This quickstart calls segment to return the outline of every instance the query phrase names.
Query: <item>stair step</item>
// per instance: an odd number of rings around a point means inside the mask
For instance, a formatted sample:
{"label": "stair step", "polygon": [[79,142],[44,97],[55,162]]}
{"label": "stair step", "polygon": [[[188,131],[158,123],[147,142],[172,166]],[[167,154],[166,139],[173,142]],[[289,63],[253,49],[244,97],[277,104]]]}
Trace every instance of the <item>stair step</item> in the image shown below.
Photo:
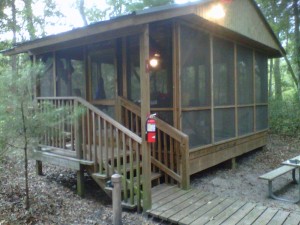
{"label": "stair step", "polygon": [[123,201],[121,202],[122,208],[123,208],[131,210],[135,210],[137,206],[136,204],[131,204]]}
{"label": "stair step", "polygon": [[107,175],[105,174],[97,173],[93,173],[92,176],[93,178],[104,179],[102,180],[108,179]]}

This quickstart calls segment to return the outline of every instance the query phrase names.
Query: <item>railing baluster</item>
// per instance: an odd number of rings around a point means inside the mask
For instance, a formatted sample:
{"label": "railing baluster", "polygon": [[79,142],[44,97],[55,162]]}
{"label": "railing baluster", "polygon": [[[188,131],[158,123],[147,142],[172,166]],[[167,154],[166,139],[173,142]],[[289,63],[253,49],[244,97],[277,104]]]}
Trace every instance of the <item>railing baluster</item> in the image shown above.
{"label": "railing baluster", "polygon": [[98,155],[100,156],[99,161],[99,171],[101,175],[103,172],[103,150],[102,133],[102,129],[103,131],[102,126],[101,117],[99,116],[97,117],[98,121],[98,139],[99,153]]}
{"label": "railing baluster", "polygon": [[[163,133],[163,146],[164,144],[163,148],[164,162],[164,166],[165,164],[168,168],[168,159],[167,144],[167,137],[166,133]],[[168,177],[166,173],[165,175],[165,180],[167,184],[168,182]]]}
{"label": "railing baluster", "polygon": [[115,156],[114,141],[114,130],[112,124],[110,124],[110,130],[109,128],[110,133],[109,137],[110,139],[111,155],[111,166],[112,172],[114,175],[115,171]]}
{"label": "railing baluster", "polygon": [[[169,157],[170,167],[170,168],[173,172],[174,170],[174,154],[173,141],[174,141],[170,136],[169,141],[169,147],[170,145],[169,155],[170,159]],[[171,184],[175,183],[174,182],[174,179],[171,179]]]}
{"label": "railing baluster", "polygon": [[103,121],[104,125],[104,143],[105,159],[105,170],[108,177],[110,176],[109,167],[109,153],[108,146],[107,131],[107,124],[105,120]]}
{"label": "railing baluster", "polygon": [[90,123],[91,123],[90,119],[90,115],[91,111],[89,109],[87,112],[87,131],[88,147],[87,145],[88,153],[88,159],[91,160],[92,160],[92,154],[91,156],[92,151],[91,146],[91,128]]}
{"label": "railing baluster", "polygon": [[116,129],[116,143],[117,159],[117,171],[120,175],[121,169],[121,153],[120,144],[119,135],[119,131],[120,130]]}
{"label": "railing baluster", "polygon": [[123,159],[123,169],[122,173],[123,181],[123,195],[124,195],[123,197],[125,202],[129,201],[128,200],[128,197],[127,182],[126,163],[127,165],[127,155],[126,142],[126,138],[125,133],[122,133],[122,143]]}
{"label": "railing baluster", "polygon": [[[133,152],[132,143],[132,139],[129,139],[129,150],[130,156],[129,154],[130,160],[129,159],[130,163],[130,179],[129,177],[130,183],[130,204],[134,205],[134,178],[133,180],[134,174],[134,161],[133,156],[134,156]],[[140,165],[135,165],[138,166]]]}
{"label": "railing baluster", "polygon": [[139,145],[136,141],[135,143],[136,157],[137,168],[136,171],[136,190],[137,206],[138,212],[142,211],[141,210],[141,189],[140,191],[141,185],[141,179],[140,175],[141,177],[140,166],[140,152]]}
{"label": "railing baluster", "polygon": [[96,173],[98,164],[97,159],[97,150],[96,135],[96,125],[95,114],[96,113],[92,112],[92,123],[93,131],[92,129],[93,141],[93,153],[94,169],[94,173],[95,171]]}
{"label": "railing baluster", "polygon": [[86,114],[87,112],[81,116],[82,124],[82,147],[83,155],[83,159],[87,159],[87,153],[86,138]]}

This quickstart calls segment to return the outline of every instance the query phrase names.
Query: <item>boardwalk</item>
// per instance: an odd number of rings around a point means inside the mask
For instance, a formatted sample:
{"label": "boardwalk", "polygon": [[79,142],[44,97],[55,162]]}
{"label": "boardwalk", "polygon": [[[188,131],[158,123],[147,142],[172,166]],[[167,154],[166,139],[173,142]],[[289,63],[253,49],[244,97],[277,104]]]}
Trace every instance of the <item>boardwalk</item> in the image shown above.
{"label": "boardwalk", "polygon": [[215,225],[220,224],[224,225],[243,224],[256,224],[261,225],[265,224],[272,225],[298,225],[300,222],[300,213],[293,213],[273,208],[266,207],[258,204],[238,200],[231,198],[217,196],[213,194],[206,193],[199,190],[192,189],[187,191],[182,190],[175,186],[161,185],[152,188],[152,209],[148,210],[148,214],[154,217],[176,224],[190,224],[195,225],[208,224]]}

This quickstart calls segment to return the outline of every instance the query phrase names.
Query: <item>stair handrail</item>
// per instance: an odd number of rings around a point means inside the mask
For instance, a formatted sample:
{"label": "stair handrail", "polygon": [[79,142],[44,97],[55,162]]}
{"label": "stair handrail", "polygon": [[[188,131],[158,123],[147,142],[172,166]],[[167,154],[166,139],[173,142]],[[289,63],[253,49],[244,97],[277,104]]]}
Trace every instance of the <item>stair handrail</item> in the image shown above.
{"label": "stair handrail", "polygon": [[142,138],[133,132],[129,129],[124,126],[106,114],[96,107],[94,106],[84,99],[83,98],[74,96],[75,97],[38,97],[35,99],[40,100],[74,100],[80,103],[87,108],[95,112],[96,113],[108,122],[115,126],[116,127],[121,131],[125,133],[131,138],[135,141],[141,144],[142,142]]}
{"label": "stair handrail", "polygon": [[[164,172],[170,176],[175,180],[180,183],[183,189],[188,189],[190,185],[189,162],[189,139],[188,135],[179,130],[160,119],[156,117],[156,124],[157,128],[179,142],[180,144],[180,162],[181,160],[180,170],[181,170],[179,175],[175,173],[170,168],[166,167],[163,168],[163,172]],[[140,106],[134,103],[123,97],[119,96],[118,99],[120,107],[124,107],[135,115],[133,116],[138,118],[140,122],[141,113]],[[151,161],[154,165],[162,166],[163,162],[162,164],[159,160],[152,156]],[[132,127],[131,129],[137,129]],[[124,119],[123,117],[119,119]],[[122,111],[122,109],[119,110]],[[137,118],[134,119],[137,120]],[[124,122],[125,121],[119,121]]]}

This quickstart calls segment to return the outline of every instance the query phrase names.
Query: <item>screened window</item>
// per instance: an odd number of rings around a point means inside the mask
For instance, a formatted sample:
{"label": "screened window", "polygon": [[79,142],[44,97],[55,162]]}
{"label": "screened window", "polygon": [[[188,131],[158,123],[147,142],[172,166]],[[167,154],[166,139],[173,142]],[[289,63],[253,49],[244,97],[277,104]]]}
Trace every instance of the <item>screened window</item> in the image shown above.
{"label": "screened window", "polygon": [[181,68],[181,90],[182,94],[181,97],[182,107],[188,107],[211,106],[211,101],[210,79],[209,46],[209,37],[206,33],[199,31],[186,27],[181,27]]}
{"label": "screened window", "polygon": [[215,109],[214,114],[214,124],[215,142],[216,142],[228,139],[235,137],[235,109],[233,108],[228,108],[224,109]]}
{"label": "screened window", "polygon": [[249,49],[239,46],[237,48],[237,64],[238,92],[238,104],[253,104],[253,51]]}
{"label": "screened window", "polygon": [[190,147],[192,148],[194,147],[206,145],[211,143],[211,111],[209,110],[204,110],[200,111],[195,111],[183,112],[182,124],[183,128],[183,132],[189,135]]}
{"label": "screened window", "polygon": [[85,85],[86,83],[84,70],[83,57],[83,52],[81,48],[75,48],[71,49],[67,49],[56,53],[56,91],[57,96],[76,96],[84,98],[86,97]]}
{"label": "screened window", "polygon": [[240,136],[252,133],[254,130],[254,116],[253,107],[243,107],[238,109],[238,132],[239,136]]}
{"label": "screened window", "polygon": [[140,58],[139,37],[137,36],[129,36],[127,39],[127,48],[126,46],[127,52],[127,83],[128,99],[129,99],[134,102],[138,103],[140,100]]}
{"label": "screened window", "polygon": [[92,94],[93,100],[113,99],[115,98],[116,90],[115,92],[116,80],[114,54],[114,50],[107,50],[107,51],[99,53],[100,54],[94,54],[91,58],[92,81]]}
{"label": "screened window", "polygon": [[210,58],[210,46],[209,35],[204,32],[184,26],[181,26],[181,52],[181,72],[180,78],[181,84],[181,104],[184,109],[182,113],[182,128],[185,133],[189,135],[190,147],[193,148],[211,144],[212,140],[211,133],[211,89]]}
{"label": "screened window", "polygon": [[213,75],[214,83],[213,88],[214,86],[214,102],[215,106],[234,105],[234,47],[233,43],[223,40],[214,37],[213,44],[213,69],[214,73]]}
{"label": "screened window", "polygon": [[256,109],[256,130],[258,131],[263,130],[268,128],[268,107],[266,106],[257,106]]}
{"label": "screened window", "polygon": [[256,103],[267,103],[268,99],[268,61],[267,57],[261,54],[256,53],[255,56],[255,87]]}
{"label": "screened window", "polygon": [[53,66],[53,59],[52,55],[43,55],[45,56],[41,56],[40,60],[44,65],[44,73],[39,75],[39,87],[40,93],[39,93],[41,97],[53,97],[54,95],[54,91]]}
{"label": "screened window", "polygon": [[150,33],[149,37],[150,45],[150,59],[156,58],[158,60],[158,64],[156,68],[150,68],[150,87],[151,107],[156,108],[161,108],[172,107],[173,103],[173,87],[172,64],[172,28],[171,24],[160,24],[155,23],[150,25]]}

